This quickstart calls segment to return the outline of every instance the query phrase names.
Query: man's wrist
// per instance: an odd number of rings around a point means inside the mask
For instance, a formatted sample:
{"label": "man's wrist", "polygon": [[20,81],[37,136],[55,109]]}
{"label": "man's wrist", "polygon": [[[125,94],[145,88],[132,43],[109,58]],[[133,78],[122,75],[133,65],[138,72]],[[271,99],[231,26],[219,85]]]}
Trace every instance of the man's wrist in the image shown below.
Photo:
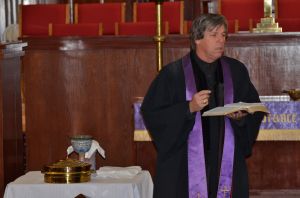
{"label": "man's wrist", "polygon": [[195,111],[195,109],[193,107],[192,101],[189,101],[189,109],[190,113],[194,113]]}
{"label": "man's wrist", "polygon": [[188,102],[187,114],[186,112],[186,114],[188,119],[193,119],[195,116],[195,112],[191,112],[191,108],[190,110],[191,106],[190,108],[191,103],[190,105],[191,102]]}

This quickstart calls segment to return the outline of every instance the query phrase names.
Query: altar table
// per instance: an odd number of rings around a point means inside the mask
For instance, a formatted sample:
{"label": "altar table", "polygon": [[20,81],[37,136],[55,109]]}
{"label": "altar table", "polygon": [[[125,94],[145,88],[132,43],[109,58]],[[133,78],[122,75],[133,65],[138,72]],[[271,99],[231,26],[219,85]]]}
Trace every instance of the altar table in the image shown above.
{"label": "altar table", "polygon": [[[257,140],[262,141],[300,141],[300,101],[265,101],[263,102],[270,112],[270,114],[266,115],[263,120],[261,125]],[[143,119],[140,113],[141,101],[134,103],[133,108],[134,106],[134,129],[135,127],[134,136],[134,140],[137,141],[152,141],[152,140],[144,124]]]}
{"label": "altar table", "polygon": [[121,179],[103,178],[95,176],[92,176],[90,182],[83,183],[63,184],[53,184],[45,183],[43,175],[40,171],[32,171],[18,178],[13,182],[9,183],[6,187],[4,198],[69,198],[73,198],[80,194],[81,194],[88,198],[152,198],[153,185],[150,173],[147,171],[143,171],[134,177],[130,179]]}

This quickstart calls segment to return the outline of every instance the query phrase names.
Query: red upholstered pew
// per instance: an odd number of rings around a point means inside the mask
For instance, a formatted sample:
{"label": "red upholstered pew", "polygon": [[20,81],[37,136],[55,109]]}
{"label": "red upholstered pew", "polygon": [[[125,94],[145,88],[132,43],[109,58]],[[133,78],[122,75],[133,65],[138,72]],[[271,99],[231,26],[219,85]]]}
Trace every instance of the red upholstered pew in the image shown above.
{"label": "red upholstered pew", "polygon": [[37,4],[33,5],[20,5],[19,8],[19,13],[20,35],[21,37],[28,36],[47,36],[48,34],[48,26],[50,23],[61,24],[65,24],[69,23],[69,8],[68,4]]}
{"label": "red upholstered pew", "polygon": [[236,24],[233,26],[239,26],[234,28],[239,30],[240,31],[251,31],[254,26],[255,28],[256,24],[256,23],[260,21],[260,19],[264,17],[264,1],[262,0],[218,0],[218,3],[219,13],[225,16],[229,22],[229,27],[231,26],[230,24],[232,23]]}
{"label": "red upholstered pew", "polygon": [[110,35],[115,35],[115,22],[125,22],[125,3],[84,3],[75,5],[75,23],[79,25],[69,24],[69,4],[44,4],[24,5],[20,5],[20,33],[21,37],[26,36],[46,36],[50,35],[57,36],[98,36],[103,34]]}
{"label": "red upholstered pew", "polygon": [[[155,3],[134,3],[134,21],[125,23],[125,3],[115,2],[113,3],[85,3],[75,4],[74,12],[75,24],[69,24],[69,4],[46,4],[24,5],[20,5],[20,36],[77,36],[122,35],[156,35],[156,7]],[[183,1],[178,1],[176,2],[164,2],[162,8],[163,13],[162,17],[163,21],[163,34],[183,34],[183,18],[184,6]]]}
{"label": "red upholstered pew", "polygon": [[[157,27],[156,22],[150,21],[147,21],[143,22],[137,22],[121,23],[117,23],[116,26],[116,30],[115,35],[140,35],[151,36],[155,36],[156,34]],[[164,23],[162,29],[162,33],[166,35],[168,32],[167,23]]]}
{"label": "red upholstered pew", "polygon": [[49,36],[101,36],[102,34],[102,24],[98,24],[94,23],[90,24],[89,23],[77,24],[51,24],[53,23],[49,24]]}
{"label": "red upholstered pew", "polygon": [[[166,24],[167,21],[167,25],[168,33],[171,34],[183,34],[184,12],[184,2],[182,1],[169,2],[165,1],[162,5],[162,21]],[[135,22],[156,21],[156,6],[154,2],[139,3],[135,2],[133,5],[133,21]]]}
{"label": "red upholstered pew", "polygon": [[87,3],[75,4],[75,23],[77,24],[92,23],[97,23],[97,24],[101,23],[103,28],[103,35],[114,35],[115,33],[115,23],[120,23],[125,22],[125,3],[115,2],[117,3]]}

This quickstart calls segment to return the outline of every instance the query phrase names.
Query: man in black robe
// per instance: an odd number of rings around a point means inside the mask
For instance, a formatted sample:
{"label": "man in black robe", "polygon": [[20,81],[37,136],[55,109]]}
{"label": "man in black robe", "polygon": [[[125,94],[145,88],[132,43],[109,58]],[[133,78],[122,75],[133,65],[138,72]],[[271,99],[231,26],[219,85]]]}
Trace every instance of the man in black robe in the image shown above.
{"label": "man in black robe", "polygon": [[226,116],[230,121],[234,142],[234,153],[232,161],[232,171],[231,186],[227,195],[218,188],[224,145],[225,128],[224,117],[200,117],[202,125],[203,146],[207,191],[203,197],[200,193],[192,196],[189,192],[189,182],[193,175],[189,175],[188,145],[189,136],[195,124],[197,111],[201,113],[215,107],[224,105],[224,98],[228,91],[224,85],[223,69],[221,59],[228,65],[232,81],[233,93],[233,102],[259,102],[259,95],[250,80],[248,72],[244,64],[235,59],[223,56],[224,48],[227,35],[227,22],[223,16],[215,14],[206,14],[194,19],[191,31],[191,51],[186,57],[190,60],[197,92],[192,96],[191,100],[187,100],[186,94],[187,86],[187,78],[184,73],[184,64],[182,59],[178,60],[163,67],[151,85],[144,99],[141,109],[146,127],[150,132],[157,150],[157,170],[154,182],[154,198],[210,198],[223,197],[244,198],[249,197],[247,166],[244,158],[250,156],[252,147],[256,139],[263,114],[259,113],[249,114],[239,111]]}

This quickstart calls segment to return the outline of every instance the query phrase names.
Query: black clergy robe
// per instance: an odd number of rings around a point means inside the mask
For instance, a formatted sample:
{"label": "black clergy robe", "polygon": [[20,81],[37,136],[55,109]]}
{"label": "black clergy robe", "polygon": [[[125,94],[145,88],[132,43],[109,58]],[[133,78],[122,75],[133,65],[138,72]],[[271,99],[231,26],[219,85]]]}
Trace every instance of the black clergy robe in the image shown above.
{"label": "black clergy robe", "polygon": [[[190,113],[189,108],[189,101],[186,101],[185,90],[185,82],[182,64],[182,60],[180,59],[163,67],[163,68],[152,83],[144,99],[141,109],[145,124],[147,128],[150,132],[157,150],[157,169],[154,181],[154,198],[188,198],[188,163],[187,142],[189,133],[192,129],[195,122],[195,114]],[[245,198],[249,197],[247,168],[245,160],[251,153],[251,148],[256,139],[263,114],[259,113],[248,115],[241,121],[230,121],[234,131],[235,141],[235,149],[232,185],[232,198]],[[203,118],[203,133],[208,186],[209,198],[215,198],[217,189],[223,142],[223,120],[219,117]],[[259,102],[258,94],[251,82],[246,68],[240,61],[227,57],[221,57],[229,64],[233,82],[234,94],[234,102]],[[213,88],[213,93],[210,99],[210,105],[205,110],[221,105],[222,94],[219,94],[222,87],[221,67],[216,63],[215,77],[212,83],[206,82],[207,80],[207,73],[201,69],[197,69],[197,60],[193,57],[195,53],[191,53],[194,72],[198,91],[204,89]],[[203,81],[204,76],[206,79]]]}

